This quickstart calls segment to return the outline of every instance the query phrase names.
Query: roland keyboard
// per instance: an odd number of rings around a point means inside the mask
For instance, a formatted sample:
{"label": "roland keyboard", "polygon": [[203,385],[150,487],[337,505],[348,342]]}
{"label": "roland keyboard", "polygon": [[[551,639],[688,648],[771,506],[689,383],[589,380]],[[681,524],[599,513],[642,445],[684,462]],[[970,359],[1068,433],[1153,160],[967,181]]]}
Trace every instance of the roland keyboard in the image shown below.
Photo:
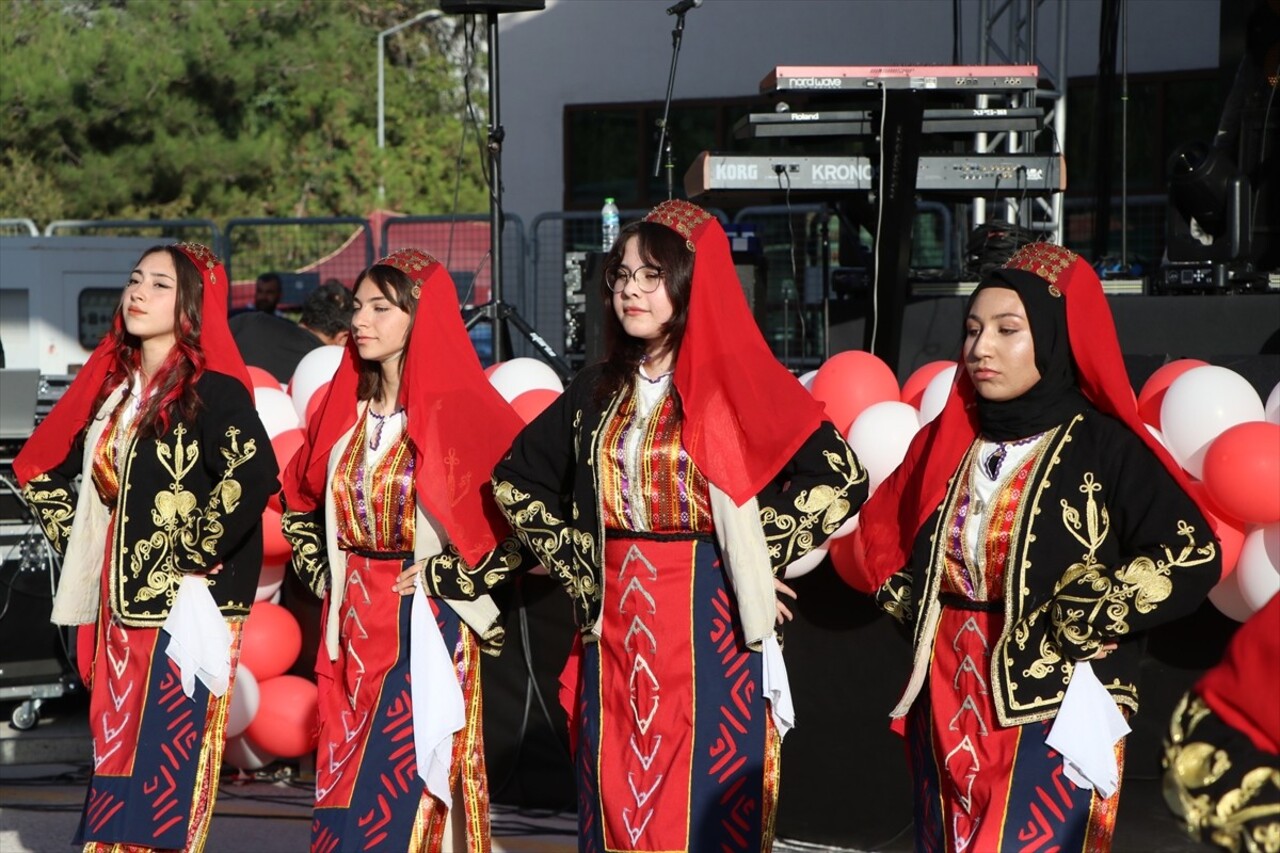
{"label": "roland keyboard", "polygon": [[[876,188],[876,169],[867,157],[849,156],[727,155],[703,151],[695,160],[683,178],[686,194],[691,199],[714,191],[868,191]],[[1066,189],[1066,168],[1061,155],[994,154],[922,155],[919,159],[915,189],[919,192],[983,193],[992,192],[1043,194]]]}
{"label": "roland keyboard", "polygon": [[[879,133],[879,113],[873,110],[798,110],[782,112],[754,113],[740,119],[734,126],[734,136],[738,139],[849,136],[871,136]],[[1038,131],[1043,127],[1044,111],[1036,107],[996,107],[992,108],[924,109],[921,130],[925,134]]]}
{"label": "roland keyboard", "polygon": [[956,66],[920,65],[916,66],[776,66],[760,83],[760,92],[765,94],[782,92],[841,93],[876,91],[883,89],[907,89],[983,93],[1011,92],[1036,88],[1039,68],[1034,65],[966,65]]}

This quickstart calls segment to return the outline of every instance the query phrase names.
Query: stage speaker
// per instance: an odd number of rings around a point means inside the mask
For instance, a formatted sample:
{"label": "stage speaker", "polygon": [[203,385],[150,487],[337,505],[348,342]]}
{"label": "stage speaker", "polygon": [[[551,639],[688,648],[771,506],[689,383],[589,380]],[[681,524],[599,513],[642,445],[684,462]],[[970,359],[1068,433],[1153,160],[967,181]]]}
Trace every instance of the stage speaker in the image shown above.
{"label": "stage speaker", "polygon": [[441,0],[439,7],[441,11],[450,14],[480,14],[537,11],[545,9],[545,0]]}

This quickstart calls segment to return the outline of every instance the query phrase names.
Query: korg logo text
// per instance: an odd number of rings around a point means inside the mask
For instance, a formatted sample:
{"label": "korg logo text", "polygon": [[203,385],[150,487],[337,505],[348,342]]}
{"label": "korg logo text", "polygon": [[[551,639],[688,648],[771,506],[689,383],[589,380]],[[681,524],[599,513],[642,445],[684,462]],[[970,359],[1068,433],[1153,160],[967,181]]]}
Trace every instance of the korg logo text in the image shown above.
{"label": "korg logo text", "polygon": [[754,181],[758,179],[758,164],[730,163],[717,163],[714,172],[716,181]]}

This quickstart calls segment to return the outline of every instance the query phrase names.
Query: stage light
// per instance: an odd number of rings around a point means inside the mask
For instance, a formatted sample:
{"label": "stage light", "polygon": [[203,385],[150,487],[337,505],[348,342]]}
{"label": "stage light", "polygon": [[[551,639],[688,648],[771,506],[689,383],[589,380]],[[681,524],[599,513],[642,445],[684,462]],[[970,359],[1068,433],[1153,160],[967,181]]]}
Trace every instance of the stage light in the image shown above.
{"label": "stage light", "polygon": [[1231,181],[1238,176],[1235,166],[1223,152],[1203,142],[1191,142],[1178,147],[1171,156],[1169,163],[1171,201],[1189,222],[1193,221],[1205,232],[1215,237],[1222,237],[1227,223],[1227,211]]}
{"label": "stage light", "polygon": [[1169,204],[1166,235],[1166,260],[1174,262],[1230,263],[1247,259],[1250,249],[1251,224],[1249,183],[1226,153],[1203,142],[1191,142],[1178,147],[1169,159]]}

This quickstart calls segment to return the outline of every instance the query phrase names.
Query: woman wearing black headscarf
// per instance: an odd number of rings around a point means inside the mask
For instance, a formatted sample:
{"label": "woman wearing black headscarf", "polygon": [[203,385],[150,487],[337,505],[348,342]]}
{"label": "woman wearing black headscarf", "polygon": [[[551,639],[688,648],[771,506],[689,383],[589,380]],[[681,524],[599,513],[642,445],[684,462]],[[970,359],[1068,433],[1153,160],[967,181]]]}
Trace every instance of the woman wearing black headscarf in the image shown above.
{"label": "woman wearing black headscarf", "polygon": [[[863,508],[852,565],[836,566],[849,583],[869,592],[914,631],[914,666],[908,686],[892,716],[907,738],[916,799],[917,850],[1108,850],[1114,827],[1126,724],[1116,707],[1138,711],[1139,632],[1194,609],[1220,575],[1220,551],[1181,471],[1140,423],[1099,279],[1086,263],[1062,247],[1036,243],[984,278],[967,307],[961,369],[944,412],[914,440],[903,464]],[[1072,732],[1067,706],[1085,706],[1085,724]]]}

